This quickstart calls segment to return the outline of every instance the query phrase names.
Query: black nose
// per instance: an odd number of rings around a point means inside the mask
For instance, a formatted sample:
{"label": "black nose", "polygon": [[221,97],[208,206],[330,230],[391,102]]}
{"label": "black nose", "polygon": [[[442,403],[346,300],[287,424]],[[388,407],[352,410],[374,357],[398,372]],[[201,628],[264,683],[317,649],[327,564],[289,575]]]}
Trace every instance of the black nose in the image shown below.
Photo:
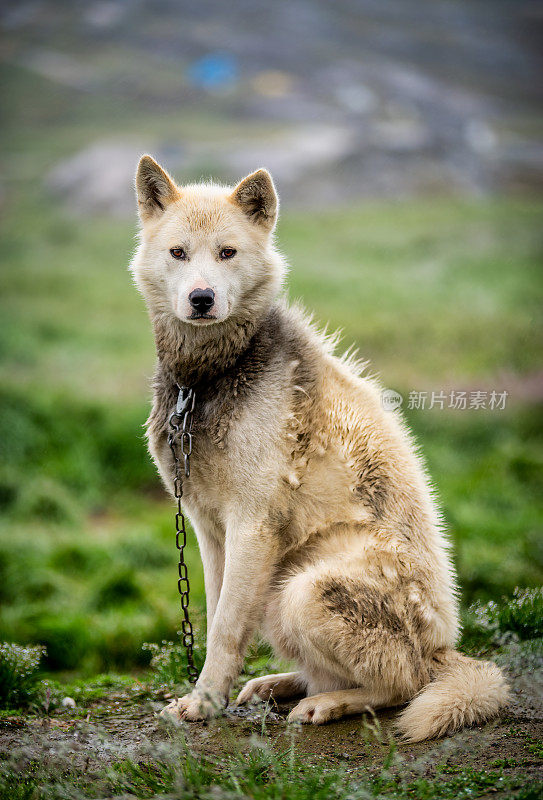
{"label": "black nose", "polygon": [[214,303],[214,298],[215,296],[214,291],[210,287],[205,289],[194,289],[189,295],[189,301],[194,311],[200,314],[204,314],[210,310]]}

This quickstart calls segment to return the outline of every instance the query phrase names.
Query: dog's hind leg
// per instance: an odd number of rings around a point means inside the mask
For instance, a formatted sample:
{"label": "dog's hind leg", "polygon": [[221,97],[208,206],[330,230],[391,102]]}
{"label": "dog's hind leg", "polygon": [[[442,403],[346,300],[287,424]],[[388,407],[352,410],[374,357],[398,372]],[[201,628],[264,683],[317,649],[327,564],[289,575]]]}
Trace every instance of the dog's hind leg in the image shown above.
{"label": "dog's hind leg", "polygon": [[312,695],[301,700],[290,713],[288,717],[288,722],[296,722],[316,724],[322,724],[351,715],[358,714],[390,705],[390,695],[383,694],[380,698],[375,692],[369,693],[366,689],[356,688],[328,692]]}
{"label": "dog's hind leg", "polygon": [[399,579],[385,584],[371,579],[363,569],[353,569],[347,561],[327,563],[323,561],[292,576],[283,586],[276,606],[279,632],[275,639],[284,654],[297,660],[307,681],[307,697],[292,711],[290,719],[308,723],[318,724],[350,714],[360,713],[368,707],[372,709],[400,704],[412,698],[432,678],[431,655],[425,644],[424,622],[415,601],[410,600],[408,584]]}
{"label": "dog's hind leg", "polygon": [[236,704],[239,705],[249,702],[255,696],[263,701],[273,697],[276,700],[287,699],[304,694],[307,687],[307,682],[301,672],[292,672],[274,674],[249,680],[237,698]]}

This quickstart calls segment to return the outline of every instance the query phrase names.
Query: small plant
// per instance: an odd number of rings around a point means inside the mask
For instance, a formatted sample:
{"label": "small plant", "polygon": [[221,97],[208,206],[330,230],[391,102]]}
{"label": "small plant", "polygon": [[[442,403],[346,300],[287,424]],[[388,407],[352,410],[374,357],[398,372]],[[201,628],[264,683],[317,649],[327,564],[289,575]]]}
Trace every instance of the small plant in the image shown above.
{"label": "small plant", "polygon": [[0,646],[0,707],[5,708],[27,705],[38,699],[41,687],[37,670],[41,659],[45,652],[45,648],[41,646],[30,646],[24,647],[13,643],[3,642]]}
{"label": "small plant", "polygon": [[518,586],[514,591],[512,600],[496,608],[493,612],[489,613],[489,617],[495,619],[500,630],[514,633],[522,640],[534,639],[543,637],[543,588],[521,590]]}
{"label": "small plant", "polygon": [[521,589],[517,587],[514,591],[512,598],[503,598],[501,602],[476,603],[469,608],[464,622],[463,643],[467,648],[484,649],[493,646],[501,646],[515,640],[525,641],[543,637],[543,589]]}
{"label": "small plant", "polygon": [[[179,685],[184,683],[186,679],[187,658],[185,649],[182,643],[176,643],[169,641],[162,641],[161,645],[154,643],[144,643],[143,648],[152,654],[150,665],[154,673],[155,684],[170,686]],[[199,642],[195,640],[193,653],[195,665],[199,672],[204,664],[205,653]]]}

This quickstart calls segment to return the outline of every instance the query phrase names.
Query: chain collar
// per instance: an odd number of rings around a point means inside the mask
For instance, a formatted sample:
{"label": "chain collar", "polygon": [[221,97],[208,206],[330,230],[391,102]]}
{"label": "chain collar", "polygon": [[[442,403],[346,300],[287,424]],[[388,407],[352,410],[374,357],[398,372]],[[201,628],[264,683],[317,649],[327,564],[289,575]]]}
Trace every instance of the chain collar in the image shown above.
{"label": "chain collar", "polygon": [[[169,424],[172,430],[169,435],[168,443],[172,449],[172,438],[175,445],[175,440],[180,436],[181,450],[184,461],[184,470],[186,478],[190,476],[190,457],[192,450],[192,418],[195,405],[196,395],[194,389],[176,384],[179,390],[176,406],[169,419]],[[174,453],[174,459],[178,458]]]}
{"label": "chain collar", "polygon": [[190,587],[186,563],[184,557],[184,552],[187,542],[187,536],[185,518],[182,510],[181,501],[183,494],[183,484],[181,472],[181,462],[177,450],[177,445],[180,441],[185,477],[190,477],[190,456],[192,452],[192,423],[196,397],[194,389],[177,384],[179,391],[176,407],[169,418],[170,431],[168,435],[168,443],[172,453],[174,465],[174,495],[177,501],[176,522],[176,546],[179,551],[178,576],[178,589],[180,596],[183,615],[182,624],[182,639],[187,655],[187,669],[188,679],[191,684],[197,683],[198,673],[193,661],[194,639],[194,634],[188,611]]}

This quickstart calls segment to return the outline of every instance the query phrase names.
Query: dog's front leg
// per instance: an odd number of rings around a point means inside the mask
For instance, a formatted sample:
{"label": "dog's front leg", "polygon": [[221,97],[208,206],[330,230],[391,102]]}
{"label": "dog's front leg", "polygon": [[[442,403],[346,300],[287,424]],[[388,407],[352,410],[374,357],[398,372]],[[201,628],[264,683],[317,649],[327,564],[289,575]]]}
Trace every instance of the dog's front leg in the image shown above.
{"label": "dog's front leg", "polygon": [[210,634],[219,599],[223,579],[224,563],[224,551],[222,546],[216,540],[209,537],[205,538],[199,536],[199,546],[204,572],[204,581],[206,600],[207,628],[207,641],[209,647],[209,642]]}
{"label": "dog's front leg", "polygon": [[225,555],[224,548],[225,532],[214,518],[201,510],[190,508],[190,517],[198,542],[204,573],[204,580],[206,601],[207,623],[207,641],[209,641],[209,636],[218,602],[223,579]]}
{"label": "dog's front leg", "polygon": [[249,641],[262,615],[263,601],[276,561],[277,542],[271,530],[261,523],[249,524],[246,519],[240,524],[227,525],[224,575],[218,603],[209,634],[206,660],[199,679],[193,692],[172,703],[163,711],[188,720],[198,720],[212,717],[220,713],[227,703],[232,684],[241,671],[245,651]]}

